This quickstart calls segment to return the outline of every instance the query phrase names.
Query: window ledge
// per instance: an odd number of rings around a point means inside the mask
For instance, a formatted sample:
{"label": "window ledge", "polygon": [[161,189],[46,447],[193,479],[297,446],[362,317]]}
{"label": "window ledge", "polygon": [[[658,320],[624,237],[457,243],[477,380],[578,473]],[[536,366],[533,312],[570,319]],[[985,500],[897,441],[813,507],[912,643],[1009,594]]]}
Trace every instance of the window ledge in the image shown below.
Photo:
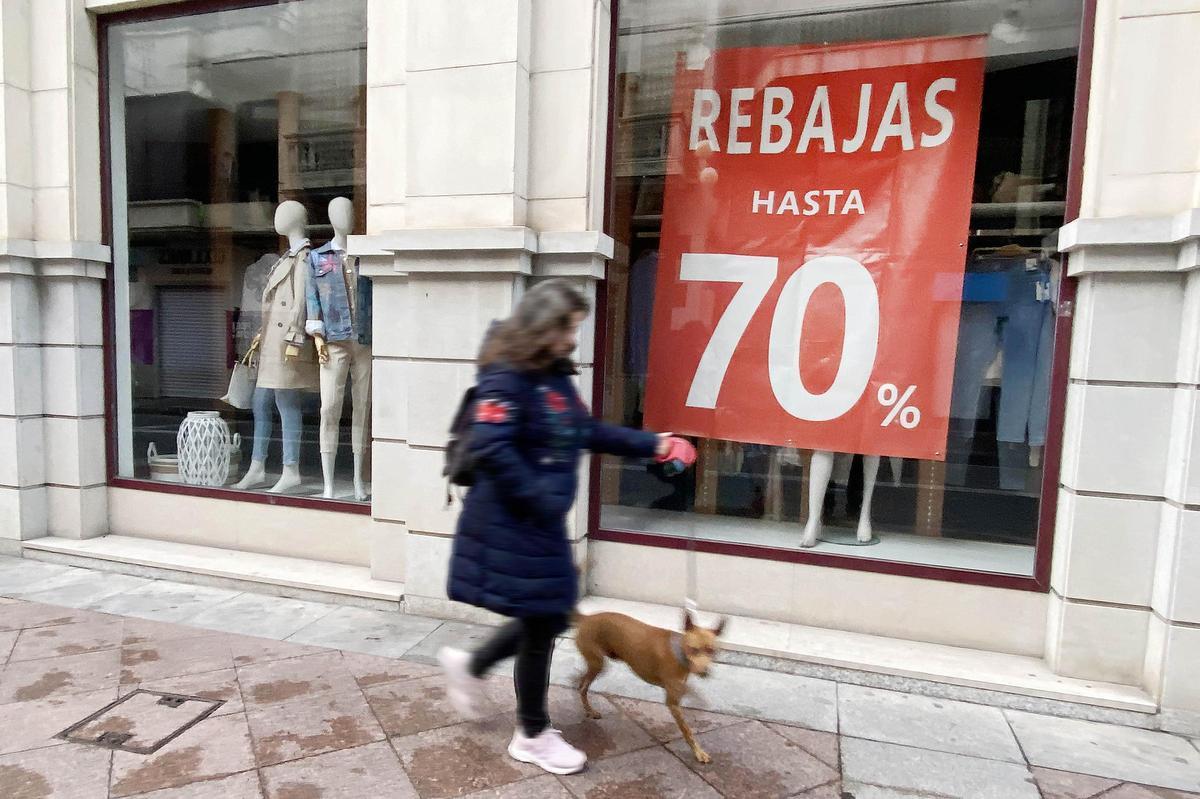
{"label": "window ledge", "polygon": [[46,537],[22,542],[26,556],[41,559],[68,559],[73,564],[127,573],[146,569],[158,572],[170,572],[170,579],[181,579],[180,574],[195,575],[227,581],[261,592],[263,585],[315,595],[325,595],[326,600],[337,602],[338,597],[389,603],[394,610],[403,599],[404,584],[372,579],[368,567],[224,549],[220,548],[118,535],[106,535],[98,538],[80,540]]}
{"label": "window ledge", "polygon": [[1090,218],[1074,220],[1059,231],[1059,250],[1071,254],[1070,275],[1121,272],[1177,272],[1200,268],[1200,208],[1193,208],[1171,215],[1148,217]]}

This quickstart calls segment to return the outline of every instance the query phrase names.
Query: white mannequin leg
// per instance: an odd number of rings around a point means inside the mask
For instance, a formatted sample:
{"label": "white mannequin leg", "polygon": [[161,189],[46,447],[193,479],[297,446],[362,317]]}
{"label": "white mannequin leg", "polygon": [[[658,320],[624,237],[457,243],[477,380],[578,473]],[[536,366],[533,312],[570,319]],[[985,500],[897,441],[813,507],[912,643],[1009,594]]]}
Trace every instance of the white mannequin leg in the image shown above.
{"label": "white mannequin leg", "polygon": [[323,493],[323,497],[327,499],[334,499],[334,480],[336,452],[321,452],[321,459],[324,486]]}
{"label": "white mannequin leg", "polygon": [[351,345],[346,342],[327,342],[328,360],[320,366],[321,419],[320,432],[320,446],[324,488],[323,498],[334,498],[334,470],[343,402],[352,354]]}
{"label": "white mannequin leg", "polygon": [[256,488],[266,483],[265,468],[265,462],[252,460],[248,470],[241,480],[235,484],[234,488],[244,490]]}
{"label": "white mannequin leg", "polygon": [[265,463],[274,426],[275,402],[275,393],[273,389],[257,387],[253,395],[252,413],[254,422],[253,445],[250,465],[245,475],[234,487],[243,490],[256,488],[266,484]]}
{"label": "white mannequin leg", "polygon": [[364,457],[362,452],[355,452],[353,455],[354,483],[355,499],[358,501],[366,501],[368,498],[368,493],[365,488],[362,477]]}
{"label": "white mannequin leg", "polygon": [[279,480],[273,487],[269,489],[269,493],[284,493],[298,488],[302,483],[298,465],[284,465],[282,474]]}
{"label": "white mannequin leg", "polygon": [[821,530],[824,499],[833,467],[834,453],[826,451],[817,451],[812,454],[809,481],[809,514],[800,545],[807,548],[815,546],[817,537]]}
{"label": "white mannequin leg", "polygon": [[892,486],[899,486],[901,481],[902,471],[904,459],[901,457],[890,457],[891,476]]}
{"label": "white mannequin leg", "polygon": [[362,479],[364,458],[370,413],[372,365],[372,353],[370,347],[356,344],[354,348],[354,358],[351,369],[352,387],[352,425],[351,436],[354,470],[354,482],[355,500],[364,501],[369,497]]}
{"label": "white mannequin leg", "polygon": [[863,455],[863,473],[864,487],[860,517],[857,530],[857,538],[859,542],[866,543],[872,539],[873,535],[871,520],[871,505],[874,491],[877,480],[880,463],[880,456],[874,455]]}

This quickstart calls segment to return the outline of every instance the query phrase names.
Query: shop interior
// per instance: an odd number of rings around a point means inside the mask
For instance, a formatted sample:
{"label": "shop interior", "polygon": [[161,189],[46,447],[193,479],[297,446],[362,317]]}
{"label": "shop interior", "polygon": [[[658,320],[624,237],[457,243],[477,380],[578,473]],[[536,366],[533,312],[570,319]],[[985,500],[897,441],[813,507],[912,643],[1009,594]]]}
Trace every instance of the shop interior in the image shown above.
{"label": "shop interior", "polygon": [[[671,169],[673,77],[678,63],[701,66],[712,50],[739,47],[819,44],[950,35],[987,34],[987,56],[946,461],[880,458],[869,510],[875,536],[864,546],[855,535],[875,464],[858,454],[836,456],[825,497],[822,533],[813,552],[1014,575],[1033,574],[1042,492],[1048,405],[1062,259],[1054,247],[1064,217],[1079,28],[1078,3],[1058,0],[1044,3],[978,2],[914,3],[860,11],[761,13],[754,2],[710,4],[630,3],[622,7],[615,97],[611,221],[619,252],[609,272],[604,414],[608,420],[637,426],[641,423],[665,180]],[[751,443],[700,439],[697,470],[672,476],[655,467],[604,458],[601,470],[601,529],[686,537],[780,549],[798,549],[808,517],[812,451]],[[1016,284],[1023,302],[1005,300]]]}
{"label": "shop interior", "polygon": [[[217,11],[168,19],[123,23],[107,28],[109,155],[112,175],[118,475],[122,477],[344,500],[366,500],[365,490],[355,486],[350,448],[354,380],[346,380],[333,471],[328,476],[319,447],[322,401],[317,385],[318,362],[312,359],[304,391],[298,394],[299,480],[284,481],[284,423],[276,406],[237,407],[225,400],[235,370],[264,326],[263,294],[290,242],[279,226],[276,208],[290,201],[304,206],[304,230],[314,250],[335,236],[328,209],[335,197],[353,205],[350,233],[363,233],[365,218],[365,152],[366,2],[312,0],[302,3]],[[183,422],[200,411],[215,412],[228,429],[228,453],[219,478],[195,478],[181,446]],[[266,437],[265,475],[250,480],[255,434]],[[269,433],[254,424],[264,407],[272,418]],[[369,448],[365,479],[369,485]]]}

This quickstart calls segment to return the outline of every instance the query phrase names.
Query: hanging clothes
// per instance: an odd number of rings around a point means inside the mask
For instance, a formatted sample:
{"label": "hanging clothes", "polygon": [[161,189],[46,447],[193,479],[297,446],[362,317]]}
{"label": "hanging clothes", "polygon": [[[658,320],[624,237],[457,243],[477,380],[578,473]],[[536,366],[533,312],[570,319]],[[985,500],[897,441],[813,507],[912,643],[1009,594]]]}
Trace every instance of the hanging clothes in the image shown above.
{"label": "hanging clothes", "polygon": [[628,313],[626,343],[626,370],[631,377],[644,378],[647,370],[655,287],[659,255],[657,250],[651,250],[644,253],[631,265],[628,290]]}
{"label": "hanging clothes", "polygon": [[1045,444],[1048,420],[1049,382],[1053,353],[1054,321],[1054,306],[1051,285],[1051,264],[1046,260],[1012,269],[1008,272],[1009,284],[1008,300],[1005,304],[1005,320],[1001,329],[1004,364],[998,413],[997,438],[1000,442],[1041,446]]}
{"label": "hanging clothes", "polygon": [[1001,392],[998,426],[999,441],[1044,445],[1049,395],[1049,375],[1053,352],[1054,307],[1051,280],[1052,262],[1047,259],[1003,258],[987,260],[983,269],[967,275],[960,321],[959,341],[950,416],[957,419],[979,419],[984,413],[980,393],[988,369],[1000,355],[1003,365],[1000,383]]}
{"label": "hanging clothes", "polygon": [[[1001,487],[1017,491],[1025,488],[1026,467],[1018,466],[1028,456],[1018,455],[1012,444],[1033,447],[1045,445],[1048,419],[1050,373],[1053,359],[1054,310],[1057,293],[1058,263],[1035,255],[996,255],[974,260],[965,279],[950,417],[971,422],[989,413],[982,389],[990,367],[999,360],[1002,364],[997,422]],[[965,475],[965,462],[948,467],[948,481],[961,483]],[[974,424],[959,424],[969,439]]]}

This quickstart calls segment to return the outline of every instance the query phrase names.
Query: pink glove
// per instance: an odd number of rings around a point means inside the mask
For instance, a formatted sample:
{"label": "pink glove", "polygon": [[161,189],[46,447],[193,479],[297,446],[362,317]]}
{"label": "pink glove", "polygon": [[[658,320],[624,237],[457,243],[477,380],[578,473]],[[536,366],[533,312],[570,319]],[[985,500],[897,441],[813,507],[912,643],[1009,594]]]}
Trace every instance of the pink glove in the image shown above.
{"label": "pink glove", "polygon": [[666,454],[657,456],[655,461],[662,463],[677,461],[684,467],[689,467],[695,463],[697,456],[696,449],[686,440],[677,436],[672,436],[667,439],[670,445]]}

